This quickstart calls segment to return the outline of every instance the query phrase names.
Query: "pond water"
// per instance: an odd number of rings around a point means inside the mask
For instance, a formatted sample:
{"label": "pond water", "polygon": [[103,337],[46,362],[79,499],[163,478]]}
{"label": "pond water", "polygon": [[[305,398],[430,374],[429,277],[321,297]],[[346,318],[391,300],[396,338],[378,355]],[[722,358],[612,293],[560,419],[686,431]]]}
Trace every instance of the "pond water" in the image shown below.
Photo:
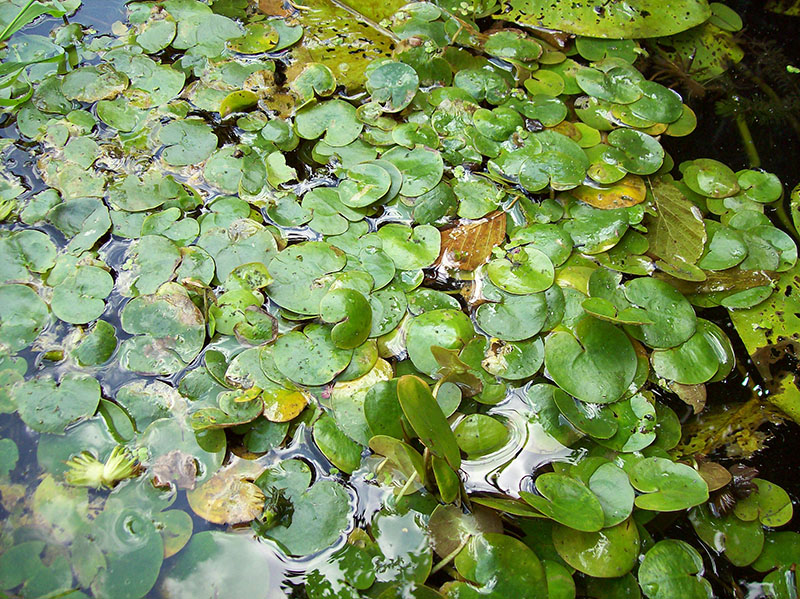
{"label": "pond water", "polygon": [[[638,14],[649,39],[610,42],[531,29],[536,0],[371,4],[318,0],[306,4],[241,0],[140,2],[74,0],[45,3],[48,10],[7,39],[0,90],[3,164],[0,173],[0,541],[0,595],[17,597],[178,598],[595,598],[796,598],[795,565],[800,559],[800,519],[791,516],[800,494],[800,397],[797,384],[798,302],[796,158],[800,153],[800,19],[742,0],[723,5],[689,0]],[[547,26],[577,31],[594,19],[539,9]],[[26,2],[0,0],[0,25],[7,26]],[[611,7],[593,27],[600,36],[615,18]],[[661,30],[685,8],[690,25]]]}

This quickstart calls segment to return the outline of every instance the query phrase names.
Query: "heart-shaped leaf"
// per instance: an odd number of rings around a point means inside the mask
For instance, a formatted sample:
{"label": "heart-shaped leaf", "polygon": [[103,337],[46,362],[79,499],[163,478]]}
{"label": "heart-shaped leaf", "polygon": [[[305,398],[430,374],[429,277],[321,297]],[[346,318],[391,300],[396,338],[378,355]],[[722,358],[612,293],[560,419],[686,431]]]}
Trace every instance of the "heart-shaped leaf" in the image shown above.
{"label": "heart-shaped leaf", "polygon": [[50,433],[63,433],[67,425],[79,419],[92,416],[97,408],[100,398],[100,386],[93,377],[76,373],[64,375],[58,384],[50,377],[39,378],[20,383],[12,390],[12,397],[20,416],[29,427],[36,431]]}
{"label": "heart-shaped leaf", "polygon": [[710,599],[713,595],[711,585],[702,577],[703,567],[703,560],[697,551],[685,542],[671,539],[658,542],[646,553],[639,570],[639,582],[646,596],[651,599],[665,599],[678,596],[690,599]]}
{"label": "heart-shaped leaf", "polygon": [[704,503],[708,498],[708,486],[698,472],[689,466],[659,457],[650,457],[643,459],[634,465],[629,474],[631,484],[644,494],[637,496],[635,503],[640,509],[659,511],[678,511]]}
{"label": "heart-shaped leaf", "polygon": [[580,321],[575,330],[575,336],[567,332],[556,332],[547,338],[545,345],[545,365],[552,379],[564,390],[583,401],[602,404],[614,402],[620,398],[633,380],[636,370],[637,359],[633,346],[623,331],[611,324],[597,319],[589,318]]}
{"label": "heart-shaped leaf", "polygon": [[554,473],[546,473],[538,476],[536,480],[536,488],[540,495],[522,491],[520,495],[525,501],[550,518],[576,530],[591,532],[600,530],[603,526],[604,522],[603,508],[599,500],[589,488],[581,482],[568,476]]}
{"label": "heart-shaped leaf", "polygon": [[559,556],[571,566],[584,573],[597,578],[618,578],[631,571],[636,564],[639,553],[640,538],[635,522],[630,518],[613,527],[594,532],[583,532],[560,525],[553,526],[553,542]]}
{"label": "heart-shaped leaf", "polygon": [[348,366],[353,354],[353,349],[340,349],[333,341],[331,327],[315,324],[309,324],[302,331],[294,331],[280,337],[275,343],[274,355],[275,363],[282,374],[294,382],[310,386],[323,385],[327,383]]}
{"label": "heart-shaped leaf", "polygon": [[474,335],[474,329],[468,317],[461,311],[449,309],[439,309],[423,313],[412,320],[408,327],[406,339],[406,344],[409,356],[416,367],[420,372],[431,375],[436,373],[440,367],[431,350],[432,346],[455,350],[460,350]]}

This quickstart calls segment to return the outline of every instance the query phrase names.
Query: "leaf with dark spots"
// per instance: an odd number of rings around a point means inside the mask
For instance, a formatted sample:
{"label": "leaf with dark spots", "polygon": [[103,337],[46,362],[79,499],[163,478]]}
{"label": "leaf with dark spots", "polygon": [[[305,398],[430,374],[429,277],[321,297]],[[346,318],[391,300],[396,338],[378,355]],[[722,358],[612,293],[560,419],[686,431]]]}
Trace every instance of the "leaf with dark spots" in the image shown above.
{"label": "leaf with dark spots", "polygon": [[768,400],[779,407],[795,421],[800,423],[800,370],[797,358],[800,353],[800,266],[796,266],[780,275],[776,285],[777,291],[765,301],[751,308],[740,310],[729,310],[733,323],[769,390]]}

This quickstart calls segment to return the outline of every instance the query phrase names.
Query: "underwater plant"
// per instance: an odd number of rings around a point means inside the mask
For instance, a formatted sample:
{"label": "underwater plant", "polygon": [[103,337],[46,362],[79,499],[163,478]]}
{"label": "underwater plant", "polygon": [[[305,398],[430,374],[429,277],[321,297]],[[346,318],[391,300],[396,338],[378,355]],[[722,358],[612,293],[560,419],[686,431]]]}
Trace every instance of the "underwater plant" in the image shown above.
{"label": "underwater plant", "polygon": [[102,487],[113,488],[118,482],[135,476],[137,472],[135,461],[124,446],[117,446],[112,451],[105,463],[100,461],[92,453],[85,451],[66,462],[68,469],[64,476],[66,482],[71,485],[98,488]]}

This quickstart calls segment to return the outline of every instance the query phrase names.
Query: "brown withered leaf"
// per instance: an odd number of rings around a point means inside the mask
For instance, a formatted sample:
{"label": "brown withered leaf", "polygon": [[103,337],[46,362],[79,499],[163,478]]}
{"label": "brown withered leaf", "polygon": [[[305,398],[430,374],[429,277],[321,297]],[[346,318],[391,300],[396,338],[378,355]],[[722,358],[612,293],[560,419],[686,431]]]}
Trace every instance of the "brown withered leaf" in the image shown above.
{"label": "brown withered leaf", "polygon": [[287,3],[283,0],[258,0],[258,7],[259,11],[268,16],[281,16],[281,17],[289,15],[291,11],[286,8]]}
{"label": "brown withered leaf", "polygon": [[552,126],[552,130],[557,132],[577,142],[581,139],[581,133],[574,124],[569,121],[565,120],[553,127]]}
{"label": "brown withered leaf", "polygon": [[733,478],[729,470],[717,463],[709,461],[700,461],[698,465],[698,472],[707,484],[710,492],[720,489],[729,483]]}
{"label": "brown withered leaf", "polygon": [[538,27],[528,30],[535,37],[544,41],[559,50],[565,49],[571,41],[571,35],[565,32]]}
{"label": "brown withered leaf", "polygon": [[646,196],[646,186],[644,180],[637,175],[629,174],[618,182],[607,185],[596,184],[591,186],[582,185],[569,192],[580,200],[596,208],[605,209],[614,209],[634,206],[644,201]]}
{"label": "brown withered leaf", "polygon": [[492,249],[501,243],[505,239],[506,229],[506,215],[502,212],[494,212],[481,219],[467,222],[441,232],[441,252],[435,264],[446,268],[454,268],[464,271],[472,271],[484,264],[491,254]]}
{"label": "brown withered leaf", "polygon": [[695,414],[700,413],[705,406],[707,397],[707,391],[704,384],[688,385],[673,382],[670,387],[675,394],[685,403],[692,407]]}
{"label": "brown withered leaf", "polygon": [[164,487],[174,482],[179,489],[186,489],[191,490],[195,488],[195,482],[197,475],[197,465],[194,457],[191,455],[178,450],[173,450],[159,457],[153,465],[151,471],[153,482],[156,487]]}

